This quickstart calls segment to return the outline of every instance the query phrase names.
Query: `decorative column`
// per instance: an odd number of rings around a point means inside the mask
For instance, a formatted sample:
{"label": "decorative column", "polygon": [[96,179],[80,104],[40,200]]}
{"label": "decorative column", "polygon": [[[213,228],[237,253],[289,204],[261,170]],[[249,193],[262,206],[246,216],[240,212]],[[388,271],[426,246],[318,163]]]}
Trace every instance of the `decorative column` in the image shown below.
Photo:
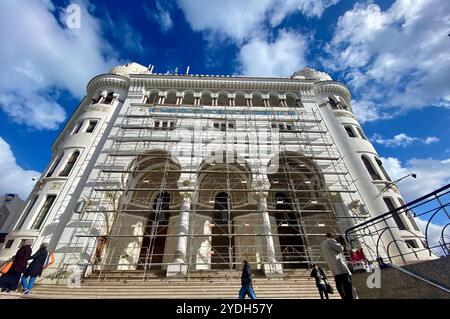
{"label": "decorative column", "polygon": [[186,261],[187,245],[187,237],[189,229],[189,218],[191,206],[191,202],[192,194],[191,192],[184,192],[180,194],[182,197],[182,203],[180,209],[180,222],[179,226],[178,235],[176,256],[176,262],[180,263],[184,263]]}
{"label": "decorative column", "polygon": [[189,223],[191,204],[192,192],[181,192],[182,202],[180,207],[179,224],[177,241],[176,250],[176,257],[174,262],[168,265],[167,270],[166,277],[178,276],[185,276],[187,273],[188,265],[186,264],[187,252],[187,238],[189,230]]}
{"label": "decorative column", "polygon": [[268,260],[268,264],[264,264],[264,271],[266,275],[269,274],[282,273],[282,268],[281,264],[277,263],[275,256],[275,247],[271,227],[270,218],[267,209],[267,201],[268,193],[264,191],[257,192],[259,203],[259,209],[260,209],[263,221],[263,226],[264,232],[266,239],[266,244]]}

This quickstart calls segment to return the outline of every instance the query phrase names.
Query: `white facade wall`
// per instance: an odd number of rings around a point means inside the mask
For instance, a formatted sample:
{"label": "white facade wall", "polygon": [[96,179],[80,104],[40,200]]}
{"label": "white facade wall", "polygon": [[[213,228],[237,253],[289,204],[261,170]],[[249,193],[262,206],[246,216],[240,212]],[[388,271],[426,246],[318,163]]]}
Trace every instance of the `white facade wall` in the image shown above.
{"label": "white facade wall", "polygon": [[[124,114],[141,115],[149,114],[149,107],[140,104],[154,93],[157,100],[166,104],[173,96],[175,102],[184,104],[171,107],[202,107],[212,113],[199,120],[184,121],[170,132],[171,139],[180,140],[176,147],[198,154],[204,153],[211,138],[207,117],[217,118],[212,112],[226,110],[264,112],[268,107],[248,105],[257,99],[268,100],[275,91],[280,99],[291,102],[295,95],[303,108],[296,107],[297,111],[306,115],[314,114],[325,126],[327,139],[332,140],[337,149],[332,155],[340,155],[357,191],[353,195],[337,193],[333,195],[343,202],[335,209],[342,232],[356,223],[350,222],[351,213],[348,207],[352,201],[358,200],[367,207],[369,215],[356,220],[361,223],[365,218],[377,216],[388,211],[381,197],[377,197],[384,185],[384,181],[372,181],[359,156],[364,154],[370,157],[379,175],[384,177],[374,160],[378,155],[370,142],[361,138],[349,138],[342,125],[360,126],[350,111],[332,110],[327,102],[330,96],[338,97],[350,107],[351,103],[350,93],[344,85],[334,81],[325,73],[308,70],[296,73],[293,79],[230,78],[199,76],[167,76],[150,74],[145,68],[133,65],[115,68],[112,73],[95,77],[88,85],[87,94],[53,146],[53,155],[48,167],[28,198],[26,207],[14,230],[7,239],[15,239],[13,247],[0,251],[0,259],[6,259],[13,255],[22,239],[35,238],[34,249],[42,242],[50,242],[50,250],[56,251],[57,262],[76,264],[89,264],[94,254],[98,236],[105,234],[113,226],[113,215],[109,213],[119,199],[106,196],[89,201],[106,160],[116,137],[120,135]],[[118,269],[134,269],[129,264],[135,264],[138,257],[134,255],[138,249],[141,239],[137,238],[117,239],[117,252],[107,254],[106,258],[122,265]],[[270,187],[267,174],[259,169],[267,166],[274,153],[261,157],[261,151],[249,152],[238,149],[238,155],[249,156],[246,160],[254,178],[248,181],[248,187],[255,188],[261,180],[264,187]],[[271,121],[249,124],[245,115],[233,114],[232,118],[235,128],[243,132],[230,134],[232,138],[243,139],[246,135],[257,140]],[[208,261],[209,239],[194,239],[193,250],[187,251],[199,261]],[[39,229],[31,229],[48,195],[55,195],[56,199]],[[409,220],[404,219],[409,231],[396,231],[394,227],[384,240],[389,241],[393,238],[406,239],[419,234]],[[201,156],[193,157],[180,155],[178,159],[182,172],[200,166],[205,158]],[[124,152],[141,151],[165,147],[157,141],[148,141],[138,149],[132,144],[122,144],[117,151]],[[184,102],[191,98],[195,105],[204,95],[206,91],[213,104],[227,99],[228,107],[192,105],[186,106]],[[74,151],[79,151],[80,155],[67,178],[58,176]],[[197,216],[198,222],[189,231],[198,231],[208,234],[210,221],[204,216]],[[143,218],[133,217],[128,220],[127,227],[137,234],[143,231]],[[190,140],[186,140],[186,135],[193,126],[202,128],[196,131],[192,138],[203,141],[196,150],[192,150]],[[177,256],[177,241],[172,238],[166,241],[166,256]],[[184,180],[190,180],[192,188],[197,186],[198,180],[190,175],[182,173],[177,184],[182,192]],[[400,205],[401,196],[394,187],[383,195],[392,197],[396,205]],[[74,211],[76,206],[82,199],[88,199],[82,216]],[[172,217],[169,234],[177,233],[178,217]],[[259,201],[248,193],[247,204],[257,207]],[[51,177],[46,176],[61,154],[64,154]],[[337,176],[325,175],[324,183],[333,184],[337,181]],[[86,133],[89,121],[98,121],[93,133]],[[152,138],[165,138],[169,132],[162,130],[158,133],[152,132]],[[114,93],[113,103],[109,105],[102,103],[109,93]],[[400,242],[391,248],[403,252],[409,249]],[[238,98],[245,98],[248,107],[235,106]],[[293,107],[282,106],[273,109],[282,112],[292,111]],[[134,133],[136,137],[145,137],[149,132],[144,129]],[[131,163],[132,158],[118,158],[116,163]],[[298,145],[286,146],[287,151],[299,152]],[[111,186],[120,187],[124,181],[112,179]],[[277,137],[281,140],[289,139],[288,135],[281,133]],[[168,113],[161,118],[178,120]],[[74,134],[77,124],[83,122],[78,133]],[[280,115],[273,119],[281,121],[285,115]],[[237,219],[246,224],[246,216]],[[317,160],[318,165],[325,165],[324,160]],[[171,207],[180,207],[181,203],[174,203]],[[258,240],[257,246],[261,246],[264,240]],[[128,250],[126,259],[120,258]],[[399,264],[410,260],[397,260]],[[135,120],[137,126],[141,120]]]}

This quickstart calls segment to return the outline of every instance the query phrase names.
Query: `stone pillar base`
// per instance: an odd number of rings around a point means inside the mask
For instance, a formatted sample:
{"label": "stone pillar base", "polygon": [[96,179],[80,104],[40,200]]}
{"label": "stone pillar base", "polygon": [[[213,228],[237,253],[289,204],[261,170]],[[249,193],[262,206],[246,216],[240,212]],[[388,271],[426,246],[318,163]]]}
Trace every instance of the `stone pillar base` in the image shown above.
{"label": "stone pillar base", "polygon": [[166,277],[170,277],[185,276],[187,275],[188,266],[185,264],[175,262],[170,264],[167,267]]}
{"label": "stone pillar base", "polygon": [[281,275],[283,274],[283,269],[282,264],[278,263],[274,262],[276,263],[268,263],[264,264],[263,269],[264,273],[266,276]]}

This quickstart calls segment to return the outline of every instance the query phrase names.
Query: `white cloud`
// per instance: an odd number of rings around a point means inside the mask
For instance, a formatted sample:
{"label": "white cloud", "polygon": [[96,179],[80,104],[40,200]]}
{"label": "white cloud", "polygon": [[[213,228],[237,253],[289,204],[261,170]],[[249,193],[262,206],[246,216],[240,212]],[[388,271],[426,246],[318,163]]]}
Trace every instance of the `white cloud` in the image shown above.
{"label": "white cloud", "polygon": [[19,194],[20,198],[24,200],[27,198],[35,183],[31,179],[41,176],[39,172],[31,170],[25,170],[16,164],[16,160],[8,143],[0,137],[0,176],[1,174],[0,183],[0,194],[7,193],[15,193]]}
{"label": "white cloud", "polygon": [[411,201],[450,183],[450,159],[442,160],[438,160],[430,158],[422,159],[414,158],[410,159],[403,165],[399,159],[391,157],[386,158],[381,158],[384,166],[393,180],[396,180],[410,173],[417,173],[417,179],[410,177],[403,180],[398,183],[400,191],[407,201]]}
{"label": "white cloud", "polygon": [[384,139],[380,134],[375,134],[371,139],[372,141],[385,146],[393,148],[398,147],[406,147],[411,145],[415,143],[421,143],[427,145],[438,142],[440,140],[436,137],[432,136],[424,138],[415,137],[411,137],[404,133],[396,134],[393,138]]}
{"label": "white cloud", "polygon": [[307,41],[305,37],[299,34],[290,31],[282,30],[277,39],[273,42],[269,42],[257,38],[250,41],[244,45],[241,49],[238,57],[238,61],[241,66],[241,73],[250,76],[287,76],[292,74],[294,70],[300,69],[306,65],[305,58],[305,53],[307,49]]}
{"label": "white cloud", "polygon": [[[442,230],[445,225],[441,225],[431,222],[428,227],[428,231],[426,235],[426,227],[428,222],[420,218],[415,218],[417,224],[427,239],[429,247],[435,247],[431,249],[439,256],[445,255],[440,243],[442,243],[441,236]],[[450,244],[450,228],[447,227],[444,233],[444,241],[447,245]]]}
{"label": "white cloud", "polygon": [[352,103],[352,108],[354,113],[358,120],[362,123],[373,121],[380,119],[389,119],[393,117],[395,113],[389,113],[384,111],[374,103],[370,101],[364,100],[354,100]]}
{"label": "white cloud", "polygon": [[273,27],[279,25],[287,16],[296,12],[300,12],[306,16],[311,17],[320,17],[326,8],[338,2],[339,0],[250,0],[243,1],[239,0],[230,0],[226,1],[218,0],[199,0],[195,1],[187,0],[178,0],[177,4],[184,13],[187,21],[193,30],[198,31],[207,31],[223,35],[230,38],[239,43],[246,39],[261,35],[264,31],[264,21],[269,21]]}
{"label": "white cloud", "polygon": [[297,11],[301,12],[301,13],[307,17],[316,17],[320,18],[325,10],[329,7],[338,3],[341,0],[281,0],[279,1],[275,1],[276,3],[273,7],[273,15],[270,16],[271,22],[273,26],[279,25],[284,19],[284,18]]}
{"label": "white cloud", "polygon": [[[166,32],[170,30],[173,26],[173,22],[170,14],[170,10],[171,8],[166,9],[161,3],[162,2],[158,1],[156,3],[156,10],[155,12],[150,9],[147,5],[144,5],[144,9],[146,13],[148,19],[149,19],[159,24],[161,31],[165,33]],[[164,2],[164,5],[169,6],[170,6],[170,2]]]}
{"label": "white cloud", "polygon": [[63,107],[57,103],[55,97],[59,91],[66,90],[74,97],[80,98],[84,95],[87,82],[93,76],[105,72],[116,63],[113,52],[106,41],[102,38],[100,24],[90,13],[87,8],[89,4],[83,1],[79,3],[81,11],[81,29],[69,29],[65,27],[66,13],[55,7],[51,1],[42,0],[38,1],[32,0],[17,1],[13,0],[2,0],[0,4],[0,41],[3,45],[0,51],[0,107],[12,120],[37,129],[55,129],[65,120],[66,114]]}
{"label": "white cloud", "polygon": [[[450,105],[450,58],[448,47],[448,31],[450,27],[450,1],[430,0],[415,1],[409,0],[396,0],[391,7],[384,11],[376,4],[357,4],[339,18],[332,41],[325,47],[329,57],[323,62],[326,67],[343,73],[345,79],[360,100],[380,105],[379,113],[390,112],[394,106],[399,112],[431,105],[446,106]],[[372,116],[368,120],[377,120],[378,116]]]}

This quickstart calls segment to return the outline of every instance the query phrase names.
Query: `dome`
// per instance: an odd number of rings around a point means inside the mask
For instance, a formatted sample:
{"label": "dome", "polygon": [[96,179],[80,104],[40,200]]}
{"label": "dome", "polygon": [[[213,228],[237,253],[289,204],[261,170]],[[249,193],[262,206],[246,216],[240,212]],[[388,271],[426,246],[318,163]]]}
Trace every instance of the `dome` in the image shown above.
{"label": "dome", "polygon": [[130,63],[123,65],[117,66],[111,69],[110,73],[119,75],[127,77],[131,74],[151,74],[151,73],[148,68],[137,63],[132,62],[134,63]]}
{"label": "dome", "polygon": [[332,80],[331,76],[328,74],[324,72],[318,71],[315,69],[309,67],[305,67],[304,69],[294,72],[291,76],[292,79],[296,79],[313,80],[325,81]]}

